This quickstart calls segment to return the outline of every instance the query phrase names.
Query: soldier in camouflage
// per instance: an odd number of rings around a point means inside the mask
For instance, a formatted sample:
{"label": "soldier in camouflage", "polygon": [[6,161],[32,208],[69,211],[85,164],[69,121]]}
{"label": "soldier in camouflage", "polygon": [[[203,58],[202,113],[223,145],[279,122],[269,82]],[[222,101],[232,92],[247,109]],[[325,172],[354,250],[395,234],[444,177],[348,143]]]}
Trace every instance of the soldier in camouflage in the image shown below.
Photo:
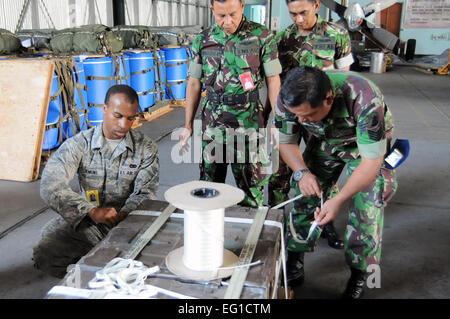
{"label": "soldier in camouflage", "polygon": [[[330,70],[334,69],[349,70],[354,60],[351,51],[351,42],[347,30],[341,26],[334,23],[325,21],[317,13],[320,7],[320,0],[286,0],[290,16],[294,23],[276,35],[276,40],[278,44],[279,57],[282,67],[281,81],[285,78],[288,71],[295,67],[304,65],[318,68],[322,70]],[[271,175],[269,182],[269,205],[273,206],[287,200],[290,188],[290,182],[292,171],[281,158],[278,171]],[[332,221],[323,228],[322,236],[328,239],[329,246],[336,249],[340,249],[344,247],[343,241],[339,239]],[[302,134],[306,142],[306,134]]]}
{"label": "soldier in camouflage", "polygon": [[[125,218],[127,214],[136,209],[146,199],[156,199],[159,180],[159,162],[157,145],[149,138],[140,132],[130,129],[137,115],[138,97],[136,93],[131,87],[124,85],[115,85],[107,91],[104,108],[104,120],[101,126],[96,126],[80,133],[65,141],[49,160],[42,174],[40,189],[43,200],[60,215],[51,221],[43,228],[41,241],[34,247],[33,259],[37,268],[59,278],[65,275],[67,266],[76,262],[107,235],[109,230]],[[74,192],[68,184],[77,173],[81,193]]]}
{"label": "soldier in camouflage", "polygon": [[[373,82],[353,72],[341,71],[321,71],[316,68],[306,67],[298,67],[289,72],[283,84],[276,106],[275,124],[280,133],[280,151],[283,158],[294,172],[293,186],[298,194],[305,196],[296,201],[288,222],[296,232],[287,231],[287,247],[290,252],[312,251],[304,243],[313,220],[319,221],[319,227],[336,218],[339,210],[346,201],[350,200],[349,215],[345,237],[345,254],[347,263],[352,271],[343,298],[360,298],[364,290],[368,267],[380,264],[383,221],[383,209],[394,194],[397,188],[395,171],[387,169],[384,162],[384,157],[393,133],[393,119],[380,91]],[[335,197],[330,197],[331,191],[346,164],[348,180],[339,193]],[[301,127],[310,134],[305,150],[302,155],[298,142]],[[320,210],[322,196],[324,203]]]}
{"label": "soldier in camouflage", "polygon": [[[277,47],[272,33],[264,26],[247,20],[243,13],[245,4],[244,0],[211,0],[211,8],[217,23],[200,33],[193,43],[193,58],[189,67],[189,79],[187,87],[185,128],[180,137],[180,142],[183,148],[191,135],[193,122],[200,100],[202,84],[205,86],[207,94],[201,109],[202,125],[202,159],[200,165],[200,180],[225,183],[228,163],[231,163],[231,167],[237,186],[246,193],[246,197],[240,204],[244,206],[256,207],[264,205],[264,185],[267,184],[268,176],[262,172],[265,162],[250,160],[255,151],[245,139],[247,132],[264,129],[263,107],[260,101],[258,92],[265,77],[270,101],[273,107],[279,91],[281,66],[278,59]],[[223,158],[225,154],[231,154],[231,158]],[[234,133],[230,139],[230,130]],[[244,145],[240,150],[238,145]]]}
{"label": "soldier in camouflage", "polygon": [[338,69],[349,70],[350,66],[354,61],[351,51],[351,43],[348,31],[340,25],[323,20],[317,13],[320,7],[320,1],[316,0],[286,0],[290,15],[294,23],[283,30],[276,35],[276,40],[278,44],[279,56],[283,71],[281,77],[283,80],[289,70],[295,67],[304,65],[318,68],[322,70],[327,70]]}

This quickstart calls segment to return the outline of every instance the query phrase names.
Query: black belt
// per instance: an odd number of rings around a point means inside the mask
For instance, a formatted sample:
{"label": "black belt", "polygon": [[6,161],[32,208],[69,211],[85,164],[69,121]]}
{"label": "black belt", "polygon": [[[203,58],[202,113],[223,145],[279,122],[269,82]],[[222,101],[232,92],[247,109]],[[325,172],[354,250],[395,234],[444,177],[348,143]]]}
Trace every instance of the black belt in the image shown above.
{"label": "black belt", "polygon": [[258,102],[259,100],[259,93],[257,89],[256,91],[252,91],[250,92],[237,95],[228,95],[208,92],[207,94],[207,98],[210,103],[214,106],[221,104],[227,105],[231,105],[246,104],[252,102]]}

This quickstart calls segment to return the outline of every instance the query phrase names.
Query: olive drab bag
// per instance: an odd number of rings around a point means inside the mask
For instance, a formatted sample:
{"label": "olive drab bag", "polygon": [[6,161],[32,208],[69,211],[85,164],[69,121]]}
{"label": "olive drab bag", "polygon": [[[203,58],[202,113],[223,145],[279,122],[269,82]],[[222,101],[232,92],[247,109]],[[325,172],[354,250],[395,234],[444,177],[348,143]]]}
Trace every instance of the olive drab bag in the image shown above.
{"label": "olive drab bag", "polygon": [[169,45],[181,45],[186,42],[186,35],[180,27],[162,26],[150,26],[149,28],[153,34],[158,37],[158,45],[161,47]]}
{"label": "olive drab bag", "polygon": [[99,24],[95,24],[93,25],[87,25],[76,28],[70,28],[61,30],[56,32],[50,43],[52,50],[56,53],[89,53],[108,54],[120,52],[123,48],[123,43],[119,35],[107,26]]}
{"label": "olive drab bag", "polygon": [[111,29],[119,34],[122,40],[124,49],[156,49],[158,46],[158,40],[157,36],[152,33],[149,27],[137,25],[133,26],[123,25],[115,26]]}
{"label": "olive drab bag", "polygon": [[38,50],[45,49],[51,50],[50,41],[53,35],[56,30],[54,29],[40,29],[38,30],[28,29],[26,30],[21,30],[16,33],[17,37],[24,43],[27,42],[29,45],[24,44],[25,47],[33,47]]}
{"label": "olive drab bag", "polygon": [[11,32],[5,29],[0,29],[0,54],[9,54],[20,51],[22,47],[20,39],[14,34]]}

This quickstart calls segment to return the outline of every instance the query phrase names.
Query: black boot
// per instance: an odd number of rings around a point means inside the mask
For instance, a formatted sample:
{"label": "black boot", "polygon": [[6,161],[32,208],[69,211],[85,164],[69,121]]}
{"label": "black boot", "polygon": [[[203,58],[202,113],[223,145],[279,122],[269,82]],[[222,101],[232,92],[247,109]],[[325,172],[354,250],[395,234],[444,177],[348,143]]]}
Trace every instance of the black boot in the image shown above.
{"label": "black boot", "polygon": [[363,296],[367,278],[367,273],[363,271],[353,268],[351,268],[351,276],[349,280],[348,281],[347,286],[342,296],[343,299],[361,299]]}
{"label": "black boot", "polygon": [[344,242],[338,238],[338,235],[335,229],[332,221],[324,225],[321,235],[322,238],[327,238],[328,240],[328,245],[333,248],[336,249],[343,249],[344,247]]}
{"label": "black boot", "polygon": [[302,285],[304,281],[304,252],[296,252],[288,251],[287,268],[287,284],[292,288]]}

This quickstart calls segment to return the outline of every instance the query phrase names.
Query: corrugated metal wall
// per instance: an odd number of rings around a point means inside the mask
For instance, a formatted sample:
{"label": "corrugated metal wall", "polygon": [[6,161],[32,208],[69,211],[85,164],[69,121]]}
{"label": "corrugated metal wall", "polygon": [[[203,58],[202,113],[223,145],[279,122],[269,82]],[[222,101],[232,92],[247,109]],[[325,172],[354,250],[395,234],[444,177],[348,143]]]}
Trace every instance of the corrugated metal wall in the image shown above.
{"label": "corrugated metal wall", "polygon": [[[0,27],[15,32],[18,25],[19,18],[24,9],[24,5],[28,3],[27,9],[20,29],[39,29],[54,28],[59,29],[97,23],[113,26],[112,0],[0,0]],[[173,26],[201,25],[206,26],[210,25],[210,17],[209,0],[125,0],[126,23],[130,25]]]}
{"label": "corrugated metal wall", "polygon": [[177,0],[173,1],[167,0],[155,0],[151,1],[133,0],[126,0],[126,20],[127,24],[134,25],[169,26],[175,26],[198,25],[207,26],[210,24],[209,15],[210,17],[209,0]]}

